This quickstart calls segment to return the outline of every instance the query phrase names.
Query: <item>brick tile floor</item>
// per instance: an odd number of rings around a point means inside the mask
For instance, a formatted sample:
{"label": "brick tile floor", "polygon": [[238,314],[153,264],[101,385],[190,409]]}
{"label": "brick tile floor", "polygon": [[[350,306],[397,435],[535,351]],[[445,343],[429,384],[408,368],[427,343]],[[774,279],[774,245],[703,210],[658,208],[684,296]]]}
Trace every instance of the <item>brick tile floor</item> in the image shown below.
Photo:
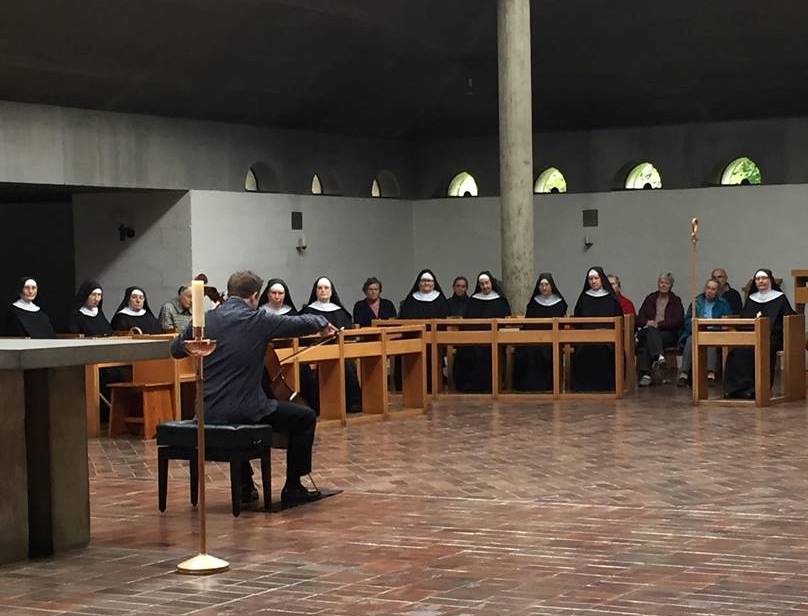
{"label": "brick tile floor", "polygon": [[[392,615],[408,616],[701,615],[755,616],[808,614],[808,404],[792,404],[764,410],[690,407],[687,392],[664,386],[620,402],[441,402],[422,417],[319,430],[316,445],[316,482],[345,492],[315,504],[268,515],[256,509],[230,516],[228,471],[222,464],[208,464],[208,551],[232,562],[230,572],[200,579],[174,574],[175,564],[195,552],[198,521],[188,502],[187,464],[172,462],[168,510],[161,515],[156,508],[156,459],[154,443],[130,439],[95,439],[90,442],[92,542],[89,548],[51,558],[0,567],[0,612],[1,616],[86,615]],[[283,453],[273,454],[274,501],[283,482]]]}

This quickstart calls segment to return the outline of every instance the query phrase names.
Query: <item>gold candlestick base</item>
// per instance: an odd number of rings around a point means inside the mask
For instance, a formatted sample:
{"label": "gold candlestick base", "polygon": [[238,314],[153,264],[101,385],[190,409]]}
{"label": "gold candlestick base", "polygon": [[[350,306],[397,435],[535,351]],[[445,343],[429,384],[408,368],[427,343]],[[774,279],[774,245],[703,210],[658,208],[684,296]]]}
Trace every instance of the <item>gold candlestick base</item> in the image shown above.
{"label": "gold candlestick base", "polygon": [[228,570],[230,566],[228,562],[208,554],[200,554],[182,562],[177,565],[177,572],[190,575],[206,575],[218,573]]}

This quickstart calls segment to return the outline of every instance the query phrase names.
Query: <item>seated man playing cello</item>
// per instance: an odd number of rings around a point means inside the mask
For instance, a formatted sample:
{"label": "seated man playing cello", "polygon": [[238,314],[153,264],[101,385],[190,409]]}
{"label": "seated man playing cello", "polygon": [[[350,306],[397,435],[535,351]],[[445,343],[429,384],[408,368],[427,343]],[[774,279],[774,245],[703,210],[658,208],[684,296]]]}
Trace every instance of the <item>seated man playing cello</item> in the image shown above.
{"label": "seated man playing cello", "polygon": [[[281,496],[284,505],[319,499],[319,491],[305,488],[300,481],[301,476],[311,473],[312,450],[317,417],[310,408],[297,404],[269,399],[262,388],[264,361],[267,344],[274,338],[296,337],[319,332],[323,336],[333,335],[337,331],[325,318],[317,315],[277,316],[257,309],[262,280],[252,271],[231,274],[227,286],[228,299],[217,308],[206,315],[206,336],[217,341],[216,349],[205,361],[204,401],[206,422],[213,424],[269,424],[278,432],[288,433],[287,478]],[[242,501],[249,502],[257,500],[258,494],[252,482],[252,469],[248,461],[243,468]],[[191,324],[171,343],[172,357],[180,358],[186,355],[183,342],[194,337]]]}

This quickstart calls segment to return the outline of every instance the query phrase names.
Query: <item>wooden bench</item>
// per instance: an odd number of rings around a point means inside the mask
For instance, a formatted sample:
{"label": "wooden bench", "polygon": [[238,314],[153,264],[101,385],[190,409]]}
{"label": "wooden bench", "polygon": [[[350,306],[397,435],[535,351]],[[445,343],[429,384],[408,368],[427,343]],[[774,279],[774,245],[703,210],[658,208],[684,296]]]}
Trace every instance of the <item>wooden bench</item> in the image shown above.
{"label": "wooden bench", "polygon": [[[790,315],[783,318],[784,333],[782,394],[773,397],[770,384],[770,323],[767,318],[695,319],[693,326],[693,403],[697,405],[707,402],[718,403],[734,406],[754,405],[759,407],[806,398],[805,352],[806,336],[804,315]],[[707,367],[706,354],[709,346],[733,347],[744,346],[755,348],[755,401],[708,399]]]}
{"label": "wooden bench", "polygon": [[173,358],[137,362],[133,364],[132,382],[115,383],[110,384],[111,398],[108,434],[111,438],[127,431],[135,433],[142,432],[143,438],[149,439],[154,437],[158,424],[174,419],[176,414],[175,399],[176,388],[175,375],[176,367]]}
{"label": "wooden bench", "polygon": [[[422,414],[426,407],[426,346],[424,325],[411,323],[394,328],[370,327],[345,330],[335,343],[318,346],[292,359],[287,382],[294,388],[299,388],[299,365],[304,362],[317,368],[320,408],[319,424],[325,425],[336,423],[343,425],[367,420],[384,419],[400,415]],[[358,362],[358,374],[362,396],[362,413],[347,416],[345,394],[345,360]],[[391,412],[387,374],[387,359],[401,357],[403,372],[402,411]],[[303,338],[272,341],[275,351],[282,362],[316,338]]]}
{"label": "wooden bench", "polygon": [[[414,322],[423,324],[427,329],[427,340],[432,366],[432,398],[446,395],[497,398],[501,395],[556,399],[567,398],[600,398],[604,397],[621,398],[625,391],[624,375],[626,366],[633,365],[633,317],[581,318],[570,317],[549,319],[538,319],[510,317],[503,319],[442,319],[415,321],[397,320],[374,321],[374,326],[391,328]],[[502,389],[501,352],[509,347],[531,344],[545,344],[553,347],[554,359],[554,386],[552,392],[532,393],[511,393]],[[441,385],[440,349],[464,345],[490,346],[492,362],[492,394],[469,394],[443,393]],[[568,351],[574,344],[609,344],[615,348],[615,375],[616,391],[600,393],[576,392],[568,391],[569,376],[563,377],[569,365]],[[630,328],[632,335],[625,333],[626,327]]]}

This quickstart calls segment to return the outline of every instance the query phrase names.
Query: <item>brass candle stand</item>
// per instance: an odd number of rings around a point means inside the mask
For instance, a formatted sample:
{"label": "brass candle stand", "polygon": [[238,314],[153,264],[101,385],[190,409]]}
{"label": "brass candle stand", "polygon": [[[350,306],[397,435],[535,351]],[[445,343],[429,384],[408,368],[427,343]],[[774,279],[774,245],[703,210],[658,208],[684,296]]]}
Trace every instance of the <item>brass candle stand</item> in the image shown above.
{"label": "brass candle stand", "polygon": [[206,528],[205,454],[204,390],[203,358],[211,354],[216,349],[216,341],[204,337],[204,327],[193,326],[193,339],[184,342],[185,352],[195,358],[195,377],[196,391],[195,410],[197,422],[197,456],[199,491],[198,509],[199,513],[199,554],[178,564],[176,569],[179,573],[195,575],[207,575],[221,572],[229,569],[229,563],[207,553]]}

